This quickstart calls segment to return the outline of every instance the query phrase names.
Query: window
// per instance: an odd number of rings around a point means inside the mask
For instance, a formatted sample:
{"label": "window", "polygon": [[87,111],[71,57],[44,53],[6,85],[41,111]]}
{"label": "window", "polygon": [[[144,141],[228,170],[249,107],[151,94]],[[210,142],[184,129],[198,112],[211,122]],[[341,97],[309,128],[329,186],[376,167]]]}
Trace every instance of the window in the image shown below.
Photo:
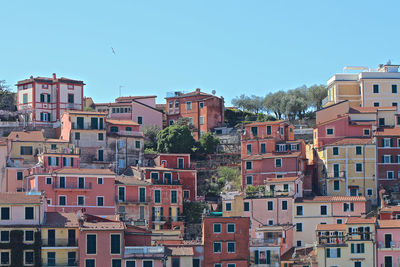
{"label": "window", "polygon": [[332,154],[335,155],[339,155],[339,147],[333,147],[333,149]]}
{"label": "window", "polygon": [[361,163],[356,163],[356,172],[362,172],[363,170],[363,164]]}
{"label": "window", "polygon": [[367,194],[368,196],[372,196],[373,194],[373,189],[369,188],[368,190],[367,188]]}
{"label": "window", "polygon": [[69,104],[73,104],[74,102],[74,95],[72,94],[68,94],[68,102]]}
{"label": "window", "polygon": [[296,232],[302,232],[302,223],[296,223]]}
{"label": "window", "polygon": [[179,169],[183,169],[184,167],[184,159],[182,158],[178,158],[178,167]]}
{"label": "window", "polygon": [[396,102],[392,102],[392,106],[395,107],[399,106],[398,105],[398,103]]}
{"label": "window", "polygon": [[392,171],[387,171],[387,179],[394,179],[394,172]]}
{"label": "window", "polygon": [[275,159],[275,167],[282,167],[282,159]]}
{"label": "window", "polygon": [[340,191],[340,181],[335,180],[333,184],[333,190],[336,191]]}
{"label": "window", "polygon": [[104,134],[102,133],[98,133],[98,139],[99,141],[103,141],[104,139]]}
{"label": "window", "polygon": [[76,261],[76,252],[68,252],[68,256],[67,254],[68,260],[68,266],[73,266],[77,264]]}
{"label": "window", "polygon": [[296,245],[298,246],[296,247],[301,247],[302,245],[302,241],[301,240],[297,240]]}
{"label": "window", "polygon": [[375,102],[373,103],[374,107],[379,107],[380,106],[379,102]]}
{"label": "window", "polygon": [[336,222],[338,224],[342,224],[343,222],[343,220],[341,219],[337,219]]}
{"label": "window", "polygon": [[364,243],[352,243],[351,246],[351,253],[354,254],[360,254],[365,252],[365,248]]}
{"label": "window", "polygon": [[33,242],[34,240],[34,231],[32,230],[25,230],[24,233],[24,241],[29,242]]}
{"label": "window", "polygon": [[288,204],[287,200],[283,200],[282,203],[282,210],[287,210],[288,208]]}
{"label": "window", "polygon": [[27,265],[33,265],[34,263],[34,251],[30,250],[26,251],[24,251],[24,264]]}
{"label": "window", "polygon": [[382,162],[385,163],[391,163],[391,156],[389,155],[383,155],[382,158]]}
{"label": "window", "polygon": [[217,223],[214,223],[213,226],[213,232],[216,233],[221,233],[221,224]]}
{"label": "window", "polygon": [[79,132],[75,132],[75,140],[80,140],[80,133]]}
{"label": "window", "polygon": [[320,208],[320,214],[323,215],[327,215],[327,206],[325,205],[321,205]]}
{"label": "window", "polygon": [[252,168],[252,162],[251,161],[247,161],[246,164],[246,170],[251,170]]}
{"label": "window", "polygon": [[85,267],[95,267],[95,259],[86,259],[85,262]]}
{"label": "window", "polygon": [[25,220],[33,220],[34,218],[34,207],[25,207]]}
{"label": "window", "polygon": [[59,205],[62,206],[66,205],[66,196],[59,196]]}
{"label": "window", "polygon": [[141,147],[140,141],[136,140],[138,141],[135,141],[135,148],[136,148],[140,149]]}
{"label": "window", "polygon": [[397,84],[392,84],[392,93],[397,93]]}
{"label": "window", "polygon": [[2,250],[1,252],[0,250],[0,264],[3,265],[9,265],[10,263],[10,251],[6,251]]}
{"label": "window", "polygon": [[204,102],[199,102],[199,105],[200,109],[204,108]]}
{"label": "window", "polygon": [[218,263],[214,264],[214,267],[222,267],[222,264]]}
{"label": "window", "polygon": [[356,155],[362,155],[362,147],[360,146],[356,146]]}
{"label": "window", "polygon": [[251,144],[247,144],[246,148],[247,146],[247,154],[251,154],[252,150],[252,145]]}
{"label": "window", "polygon": [[235,242],[227,242],[227,252],[230,253],[235,253]]}
{"label": "window", "polygon": [[272,133],[271,125],[270,127],[268,124],[267,129],[267,135],[271,135]]}
{"label": "window", "polygon": [[171,203],[177,203],[177,191],[175,190],[171,190]]}
{"label": "window", "polygon": [[77,200],[78,204],[78,206],[83,206],[85,202],[84,200],[84,196],[78,196],[77,198],[78,202]]}
{"label": "window", "polygon": [[273,201],[268,201],[267,204],[267,210],[271,211],[272,209],[273,211]]}
{"label": "window", "polygon": [[23,104],[27,104],[28,102],[28,94],[23,94]]}
{"label": "window", "polygon": [[1,220],[10,220],[10,208],[8,207],[1,207]]}
{"label": "window", "polygon": [[266,153],[266,145],[267,144],[263,143],[261,145],[261,152],[262,154]]}
{"label": "window", "polygon": [[228,223],[227,226],[227,232],[230,233],[235,233],[235,224],[231,223]]}
{"label": "window", "polygon": [[327,136],[328,135],[333,135],[334,133],[334,129],[333,128],[330,128],[326,129]]}
{"label": "window", "polygon": [[186,101],[186,110],[191,110],[192,108],[192,102],[188,101],[187,103]]}
{"label": "window", "polygon": [[23,172],[17,172],[17,180],[23,180]]}
{"label": "window", "polygon": [[20,149],[20,154],[23,155],[32,155],[33,153],[33,148],[30,146],[21,146]]}
{"label": "window", "polygon": [[112,234],[111,237],[111,254],[120,254],[121,252],[121,236],[118,234]]}
{"label": "window", "polygon": [[373,93],[377,93],[375,94],[379,93],[379,85],[378,84],[374,84],[373,87]]}
{"label": "window", "polygon": [[204,117],[202,116],[201,115],[199,121],[200,125],[203,125],[204,123]]}
{"label": "window", "polygon": [[343,203],[343,211],[346,212],[354,211],[354,203]]}
{"label": "window", "polygon": [[144,187],[140,188],[139,189],[139,202],[146,202],[146,188],[142,188]]}
{"label": "window", "polygon": [[302,216],[303,214],[303,206],[297,206],[296,209],[296,215],[298,216]]}
{"label": "window", "polygon": [[172,262],[171,267],[180,267],[180,258],[172,258]]}
{"label": "window", "polygon": [[104,206],[104,197],[102,196],[97,196],[97,206]]}
{"label": "window", "polygon": [[159,190],[155,190],[154,199],[155,203],[161,203],[161,191]]}
{"label": "window", "polygon": [[370,130],[368,129],[364,129],[364,136],[369,136],[370,134]]}
{"label": "window", "polygon": [[9,242],[10,240],[10,232],[8,231],[1,231],[0,234],[0,242]]}
{"label": "window", "polygon": [[232,203],[228,202],[226,203],[225,204],[225,210],[227,211],[231,211],[232,209]]}
{"label": "window", "polygon": [[383,141],[383,147],[392,147],[392,144],[393,142],[391,138],[384,138]]}
{"label": "window", "polygon": [[250,210],[249,203],[250,202],[244,202],[244,211],[249,211]]}
{"label": "window", "polygon": [[156,180],[154,181],[158,181],[159,177],[159,173],[157,172],[151,172],[151,179]]}
{"label": "window", "polygon": [[379,118],[379,126],[385,126],[385,118]]}
{"label": "window", "polygon": [[214,242],[213,245],[213,252],[216,253],[221,253],[222,251],[222,246],[221,242]]}
{"label": "window", "polygon": [[253,183],[253,177],[251,176],[246,176],[246,184],[248,185],[252,185]]}
{"label": "window", "polygon": [[326,251],[326,257],[329,258],[340,258],[341,256],[341,248],[327,248]]}
{"label": "window", "polygon": [[94,234],[87,234],[86,239],[86,254],[96,254],[97,250],[97,240],[96,242],[97,236]]}
{"label": "window", "polygon": [[97,184],[103,184],[103,178],[97,178]]}
{"label": "window", "polygon": [[104,151],[102,150],[98,150],[98,161],[103,161],[104,159]]}
{"label": "window", "polygon": [[129,261],[126,261],[126,263],[125,267],[136,267],[136,261],[131,260],[127,260]]}

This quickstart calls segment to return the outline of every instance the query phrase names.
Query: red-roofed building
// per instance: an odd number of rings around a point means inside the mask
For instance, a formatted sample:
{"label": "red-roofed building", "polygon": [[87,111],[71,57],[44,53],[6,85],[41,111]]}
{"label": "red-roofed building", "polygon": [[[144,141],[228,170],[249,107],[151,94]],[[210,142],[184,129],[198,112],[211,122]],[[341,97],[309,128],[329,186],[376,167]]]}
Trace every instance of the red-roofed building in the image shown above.
{"label": "red-roofed building", "polygon": [[177,92],[173,95],[166,97],[166,106],[167,121],[168,125],[172,125],[180,118],[189,118],[190,122],[194,127],[193,135],[196,140],[204,133],[209,132],[214,128],[222,126],[224,122],[224,99],[225,98],[202,92],[199,88],[194,91],[189,93],[185,93]]}
{"label": "red-roofed building", "polygon": [[28,124],[42,125],[51,124],[55,122],[59,122],[63,113],[68,110],[83,110],[83,95],[84,85],[83,81],[74,80],[62,77],[61,78],[57,78],[54,72],[52,78],[40,77],[34,77],[32,76],[28,79],[17,82],[17,108],[22,114],[22,119]]}
{"label": "red-roofed building", "polygon": [[263,122],[247,124],[245,127],[241,142],[242,152],[241,151],[242,163],[242,186],[252,185],[255,186],[264,184],[266,178],[277,178],[299,176],[303,174],[306,165],[305,152],[305,144],[303,140],[294,140],[294,127],[283,121],[273,121],[269,122]]}

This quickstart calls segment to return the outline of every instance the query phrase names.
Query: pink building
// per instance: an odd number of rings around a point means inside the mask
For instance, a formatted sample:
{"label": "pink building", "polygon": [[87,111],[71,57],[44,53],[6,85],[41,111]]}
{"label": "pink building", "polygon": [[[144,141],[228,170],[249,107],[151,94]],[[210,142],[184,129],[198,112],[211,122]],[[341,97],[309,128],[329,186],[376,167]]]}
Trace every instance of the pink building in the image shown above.
{"label": "pink building", "polygon": [[84,82],[63,77],[57,78],[54,72],[52,78],[40,77],[35,78],[32,76],[28,79],[17,82],[17,110],[23,113],[22,118],[26,123],[32,123],[43,125],[55,122],[59,122],[63,113],[67,110],[83,110],[83,98]]}
{"label": "pink building", "polygon": [[255,186],[264,184],[266,178],[273,178],[292,177],[302,175],[305,170],[306,163],[305,158],[305,144],[303,140],[294,140],[294,127],[283,121],[271,121],[267,122],[263,122],[247,124],[243,135],[241,141],[242,150],[241,154],[242,164],[242,186],[253,185]]}
{"label": "pink building", "polygon": [[158,126],[161,130],[163,123],[163,111],[156,108],[156,95],[150,96],[135,96],[121,97],[117,98],[115,102],[111,103],[100,103],[94,104],[94,108],[98,111],[104,112],[107,114],[107,118],[111,119],[124,120],[131,120],[135,122],[140,126],[140,130],[143,130],[144,127],[153,126]]}
{"label": "pink building", "polygon": [[91,169],[69,168],[62,168],[51,173],[35,174],[28,177],[28,191],[39,192],[44,191],[47,198],[48,206],[48,211],[53,212],[73,212],[82,208],[85,208],[87,212],[94,214],[108,215],[109,214],[115,214],[115,194],[114,190],[115,186],[115,174],[111,171],[107,169]]}
{"label": "pink building", "polygon": [[377,250],[377,266],[399,266],[400,260],[400,220],[378,220],[378,226],[376,230]]}

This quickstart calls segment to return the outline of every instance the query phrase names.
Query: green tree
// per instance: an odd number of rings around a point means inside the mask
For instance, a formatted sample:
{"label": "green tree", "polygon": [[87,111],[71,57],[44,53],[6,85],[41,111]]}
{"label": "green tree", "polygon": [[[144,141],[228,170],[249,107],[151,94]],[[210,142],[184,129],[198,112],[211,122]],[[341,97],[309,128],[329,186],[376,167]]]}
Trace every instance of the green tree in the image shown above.
{"label": "green tree", "polygon": [[189,129],[186,125],[172,125],[158,132],[157,137],[157,151],[163,153],[193,153],[193,149],[195,145],[195,141]]}
{"label": "green tree", "polygon": [[215,137],[212,133],[208,132],[200,136],[199,143],[199,147],[201,152],[203,153],[210,154],[215,153],[220,142],[219,138]]}
{"label": "green tree", "polygon": [[11,92],[9,86],[7,85],[5,80],[0,80],[0,110],[16,111],[16,94],[13,92]]}
{"label": "green tree", "polygon": [[273,113],[278,120],[282,119],[282,117],[285,113],[286,109],[284,100],[286,93],[283,91],[279,91],[277,92],[268,94],[264,99],[263,104],[267,112]]}
{"label": "green tree", "polygon": [[218,178],[218,182],[221,192],[225,187],[229,187],[231,191],[240,190],[241,186],[241,180],[240,176],[239,171],[237,168],[233,168],[224,166],[220,167],[219,167],[217,171],[219,179]]}
{"label": "green tree", "polygon": [[86,106],[85,108],[84,106],[84,111],[89,111],[87,112],[94,111],[96,110],[94,108],[90,106]]}
{"label": "green tree", "polygon": [[159,126],[153,125],[149,126],[144,127],[143,132],[145,138],[144,147],[146,149],[147,149],[155,151],[157,148],[157,135],[160,131],[161,130]]}
{"label": "green tree", "polygon": [[325,86],[323,85],[314,85],[308,88],[308,98],[310,99],[310,103],[316,110],[320,110],[322,106],[322,101],[327,95],[327,90]]}
{"label": "green tree", "polygon": [[205,210],[209,210],[209,208],[207,204],[202,202],[194,201],[188,202],[190,201],[184,201],[183,206],[183,212],[182,214],[184,218],[185,223],[201,223],[202,221],[202,215],[204,211]]}

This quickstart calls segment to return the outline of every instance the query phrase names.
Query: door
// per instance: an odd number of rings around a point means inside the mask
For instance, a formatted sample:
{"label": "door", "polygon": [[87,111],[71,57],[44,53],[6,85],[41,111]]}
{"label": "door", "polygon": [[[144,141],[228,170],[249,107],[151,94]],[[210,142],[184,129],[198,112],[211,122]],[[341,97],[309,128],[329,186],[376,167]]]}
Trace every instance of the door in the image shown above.
{"label": "door", "polygon": [[51,246],[55,246],[55,230],[53,229],[49,229],[48,232],[48,245]]}
{"label": "door", "polygon": [[91,129],[98,129],[98,118],[91,118]]}
{"label": "door", "polygon": [[77,117],[77,129],[84,129],[84,118],[82,117]]}
{"label": "door", "polygon": [[77,245],[76,242],[75,230],[73,229],[69,229],[68,232],[68,246],[75,246]]}
{"label": "door", "polygon": [[83,189],[85,186],[84,177],[79,177],[78,180],[78,188]]}
{"label": "door", "polygon": [[170,173],[164,173],[164,183],[167,184],[171,184],[172,182],[172,174]]}
{"label": "door", "polygon": [[350,196],[358,196],[358,189],[354,188],[350,188]]}
{"label": "door", "polygon": [[145,214],[144,206],[140,206],[140,219],[144,219],[145,215],[144,212]]}
{"label": "door", "polygon": [[139,188],[139,201],[141,202],[145,202],[146,194],[145,190],[147,189],[143,188]]}
{"label": "door", "polygon": [[104,159],[104,151],[102,150],[98,150],[98,161],[103,161]]}
{"label": "door", "polygon": [[179,169],[183,169],[184,167],[184,159],[180,158],[178,160],[178,167]]}
{"label": "door", "polygon": [[76,252],[68,252],[68,266],[75,266],[77,265],[76,256]]}
{"label": "door", "polygon": [[65,177],[60,177],[59,183],[59,187],[61,188],[65,188]]}
{"label": "door", "polygon": [[335,178],[339,177],[339,166],[341,165],[337,164],[334,164],[333,166],[334,172],[334,176]]}
{"label": "door", "polygon": [[124,202],[125,200],[125,188],[123,187],[119,187],[118,190],[118,199],[120,202]]}
{"label": "door", "polygon": [[391,234],[385,234],[385,248],[391,248],[392,236]]}
{"label": "door", "polygon": [[384,259],[384,267],[392,267],[393,265],[392,260],[392,256],[385,256]]}

